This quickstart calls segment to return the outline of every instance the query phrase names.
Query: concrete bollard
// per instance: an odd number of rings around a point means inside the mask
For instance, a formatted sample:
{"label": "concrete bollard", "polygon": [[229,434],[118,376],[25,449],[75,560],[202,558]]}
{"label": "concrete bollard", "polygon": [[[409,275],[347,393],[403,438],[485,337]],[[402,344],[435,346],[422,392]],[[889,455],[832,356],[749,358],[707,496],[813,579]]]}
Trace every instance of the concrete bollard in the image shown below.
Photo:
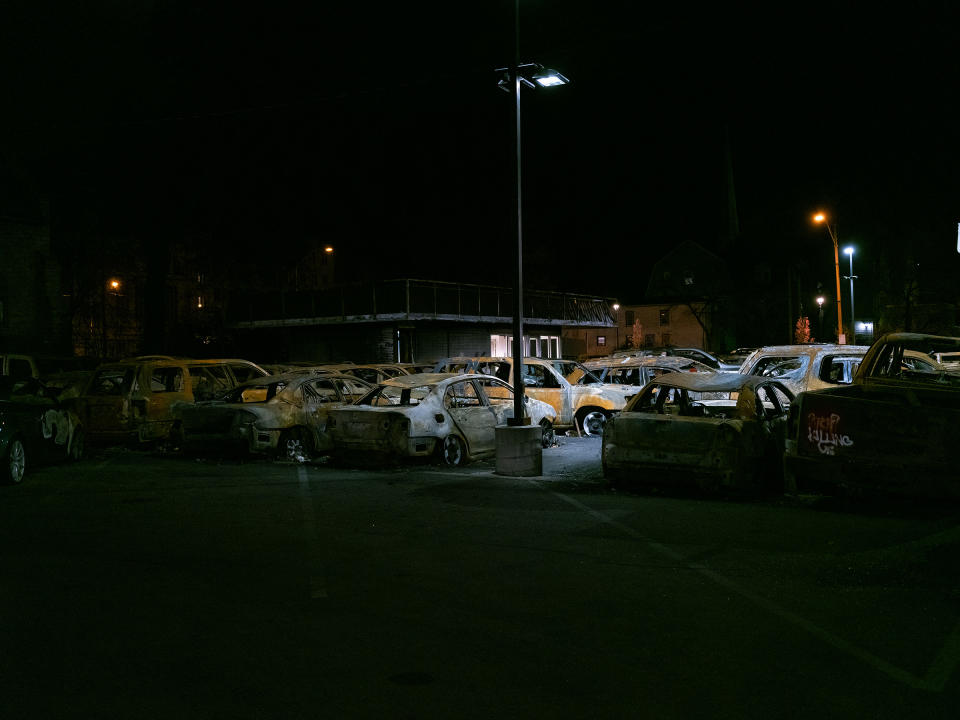
{"label": "concrete bollard", "polygon": [[496,426],[496,468],[495,473],[499,475],[522,477],[542,476],[542,430],[538,425],[516,426]]}

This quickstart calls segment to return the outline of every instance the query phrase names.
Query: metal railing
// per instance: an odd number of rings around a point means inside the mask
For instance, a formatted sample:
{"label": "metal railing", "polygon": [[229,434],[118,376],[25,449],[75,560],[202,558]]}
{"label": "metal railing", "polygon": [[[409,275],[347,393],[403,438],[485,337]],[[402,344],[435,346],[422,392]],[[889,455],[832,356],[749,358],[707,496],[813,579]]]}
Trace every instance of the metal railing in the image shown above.
{"label": "metal railing", "polygon": [[[399,279],[366,284],[344,285],[322,290],[233,293],[227,305],[227,320],[232,327],[257,327],[374,322],[397,320],[448,320],[464,322],[512,322],[513,290],[504,287],[412,279]],[[524,320],[529,323],[563,326],[613,326],[615,322],[610,298],[548,291],[524,290]]]}

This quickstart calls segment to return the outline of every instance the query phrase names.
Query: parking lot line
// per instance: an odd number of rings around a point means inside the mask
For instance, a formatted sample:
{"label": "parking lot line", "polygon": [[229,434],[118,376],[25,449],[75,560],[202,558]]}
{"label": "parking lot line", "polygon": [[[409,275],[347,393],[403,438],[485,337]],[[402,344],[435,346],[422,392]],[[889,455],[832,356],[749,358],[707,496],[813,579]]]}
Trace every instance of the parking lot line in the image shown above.
{"label": "parking lot line", "polygon": [[[633,529],[569,496],[555,491],[550,491],[553,495],[586,513],[601,522],[616,528],[628,536],[644,543],[647,547],[735,593],[771,614],[796,626],[838,650],[857,659],[894,680],[916,689],[934,692],[942,692],[960,660],[960,622],[953,630],[925,676],[921,678],[888,662],[768,599],[740,585],[734,581],[700,564],[687,562],[683,556],[665,545],[654,541]],[[530,479],[533,484],[543,487],[536,479]]]}

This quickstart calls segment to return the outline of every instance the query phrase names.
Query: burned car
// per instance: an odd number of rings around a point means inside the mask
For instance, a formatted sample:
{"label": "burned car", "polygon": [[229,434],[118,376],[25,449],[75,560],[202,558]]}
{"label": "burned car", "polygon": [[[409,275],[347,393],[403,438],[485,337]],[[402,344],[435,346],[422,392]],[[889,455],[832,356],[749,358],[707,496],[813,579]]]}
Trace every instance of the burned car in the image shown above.
{"label": "burned car", "polygon": [[799,345],[771,346],[759,348],[746,359],[740,369],[741,374],[778,378],[796,394],[806,390],[815,390],[849,384],[869,347],[863,346],[825,344]]}
{"label": "burned car", "polygon": [[[328,421],[328,430],[333,440],[335,455],[342,457],[365,455],[393,459],[433,455],[448,465],[458,465],[495,453],[495,428],[513,417],[514,399],[512,387],[498,378],[472,374],[428,373],[402,376],[384,381],[353,405],[331,411]],[[541,426],[544,447],[552,443],[555,413],[551,405],[526,396],[524,406],[532,424]]]}
{"label": "burned car", "polygon": [[775,379],[748,376],[737,373],[673,373],[656,378],[634,396],[623,411],[609,422],[602,440],[602,464],[604,475],[613,485],[623,481],[662,486],[680,484],[707,489],[782,489],[782,460],[786,422],[793,394],[784,384]]}
{"label": "burned car", "polygon": [[629,357],[603,358],[586,361],[583,365],[602,382],[635,386],[640,387],[659,376],[672,372],[690,372],[715,373],[714,369],[696,360],[680,356],[627,356]]}
{"label": "burned car", "polygon": [[221,451],[258,454],[274,454],[289,459],[303,460],[330,449],[330,441],[326,431],[327,417],[332,408],[352,403],[370,391],[373,386],[358,378],[346,375],[317,375],[309,373],[288,373],[262,377],[238,386],[218,400],[174,404],[173,411],[175,425],[170,442],[185,450]]}
{"label": "burned car", "polygon": [[[624,407],[627,396],[635,392],[634,388],[603,382],[580,363],[572,360],[524,357],[522,368],[522,376],[525,395],[545,402],[553,408],[556,414],[555,427],[561,429],[573,428],[585,435],[601,435],[607,420]],[[441,360],[435,368],[435,372],[462,372],[482,374],[496,377],[507,382],[512,378],[513,359],[506,357],[456,357]]]}
{"label": "burned car", "polygon": [[102,442],[136,442],[165,441],[174,425],[172,410],[174,404],[218,397],[247,379],[267,375],[266,371],[253,363],[242,359],[193,359],[154,355],[140,356],[98,366],[92,374],[76,400],[76,407],[91,440]]}
{"label": "burned car", "polygon": [[939,353],[960,352],[960,338],[913,333],[894,333],[879,338],[863,359],[851,385],[798,394],[790,413],[784,458],[787,489],[848,493],[874,493],[926,497],[960,498],[960,474],[957,469],[957,449],[960,438],[960,377],[932,360]]}
{"label": "burned car", "polygon": [[83,456],[84,434],[77,415],[64,403],[60,401],[55,390],[48,388],[40,381],[34,378],[16,379],[9,377],[0,377],[0,457],[4,470],[0,481],[18,483],[22,481],[28,466],[66,459],[77,460]]}

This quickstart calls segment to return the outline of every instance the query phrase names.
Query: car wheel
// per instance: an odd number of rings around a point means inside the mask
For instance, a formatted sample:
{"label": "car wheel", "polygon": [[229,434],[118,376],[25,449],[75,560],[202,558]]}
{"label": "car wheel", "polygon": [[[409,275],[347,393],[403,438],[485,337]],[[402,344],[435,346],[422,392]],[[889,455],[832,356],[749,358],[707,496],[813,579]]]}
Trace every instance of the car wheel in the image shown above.
{"label": "car wheel", "polygon": [[278,447],[278,454],[281,459],[303,462],[310,458],[312,451],[312,445],[309,434],[305,428],[300,427],[296,427],[284,431],[281,435]]}
{"label": "car wheel", "polygon": [[551,447],[555,441],[555,432],[552,424],[545,420],[541,425],[542,430],[541,443],[543,449]]}
{"label": "car wheel", "polygon": [[19,439],[15,439],[10,442],[8,449],[7,468],[7,475],[8,481],[16,484],[22,482],[25,472],[25,449],[22,443]]}
{"label": "car wheel", "polygon": [[460,437],[456,435],[448,435],[443,441],[441,452],[443,461],[446,465],[455,466],[459,466],[465,464],[467,460],[467,456],[464,444]]}
{"label": "car wheel", "polygon": [[85,441],[83,427],[76,427],[72,435],[68,452],[68,458],[72,461],[78,461],[83,458]]}
{"label": "car wheel", "polygon": [[582,413],[579,420],[580,427],[582,434],[590,436],[602,436],[604,427],[607,420],[607,413],[598,409]]}

